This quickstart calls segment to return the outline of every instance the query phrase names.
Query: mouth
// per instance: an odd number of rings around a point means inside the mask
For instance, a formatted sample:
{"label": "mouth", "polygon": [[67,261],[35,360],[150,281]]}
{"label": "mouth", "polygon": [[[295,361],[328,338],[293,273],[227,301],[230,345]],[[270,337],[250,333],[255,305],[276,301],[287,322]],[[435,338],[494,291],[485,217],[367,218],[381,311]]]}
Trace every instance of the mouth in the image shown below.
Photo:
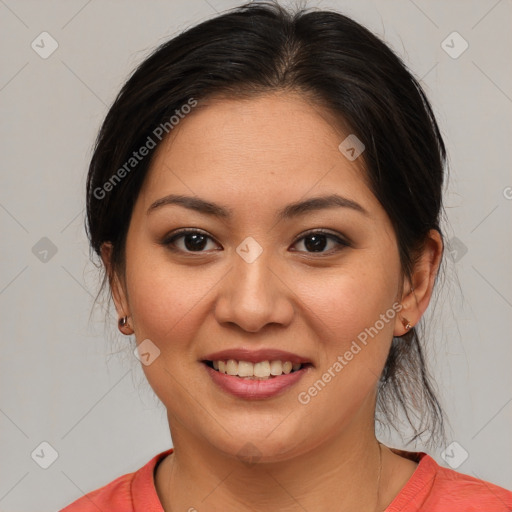
{"label": "mouth", "polygon": [[249,350],[245,349],[228,349],[208,355],[200,361],[211,379],[212,383],[223,391],[237,398],[248,400],[259,400],[268,399],[282,394],[293,387],[308,373],[315,367],[310,360],[292,353],[274,349]]}
{"label": "mouth", "polygon": [[244,360],[226,359],[220,359],[216,360],[203,360],[202,363],[219,373],[247,380],[267,380],[290,374],[312,366],[311,363],[306,362],[302,363],[295,363],[287,360],[283,361],[278,359],[253,362]]}

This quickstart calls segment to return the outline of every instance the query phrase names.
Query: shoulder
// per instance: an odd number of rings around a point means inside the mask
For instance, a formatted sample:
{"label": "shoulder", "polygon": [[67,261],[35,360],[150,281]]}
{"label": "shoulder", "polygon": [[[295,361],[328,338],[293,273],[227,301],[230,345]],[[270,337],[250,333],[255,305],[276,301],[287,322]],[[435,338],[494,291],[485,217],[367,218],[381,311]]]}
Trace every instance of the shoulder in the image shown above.
{"label": "shoulder", "polygon": [[136,471],[122,475],[106,485],[86,494],[58,512],[97,512],[101,510],[112,512],[137,512],[141,510],[162,510],[158,498],[154,484],[154,470],[158,463],[174,450],[170,449],[156,455],[142,467]]}
{"label": "shoulder", "polygon": [[108,510],[114,511],[119,510],[128,511],[132,510],[131,485],[135,472],[123,475],[117,478],[108,484],[85,495],[64,508],[59,512],[96,512],[108,506]]}
{"label": "shoulder", "polygon": [[504,488],[479,478],[464,474],[448,468],[438,466],[436,475],[431,495],[431,501],[442,503],[464,504],[463,511],[480,511],[484,510],[490,512],[508,512],[512,511],[512,492]]}
{"label": "shoulder", "polygon": [[481,479],[441,466],[430,456],[423,452],[414,453],[400,451],[401,454],[419,462],[415,472],[387,509],[386,512],[480,512],[512,512],[512,492],[506,489]]}

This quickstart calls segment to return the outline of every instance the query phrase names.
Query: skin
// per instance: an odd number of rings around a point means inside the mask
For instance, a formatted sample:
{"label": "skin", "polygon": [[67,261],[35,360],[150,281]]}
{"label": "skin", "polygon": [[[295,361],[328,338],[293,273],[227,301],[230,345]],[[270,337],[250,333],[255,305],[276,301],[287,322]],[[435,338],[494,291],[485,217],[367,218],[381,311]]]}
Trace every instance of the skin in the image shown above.
{"label": "skin", "polygon": [[[158,466],[154,482],[164,510],[232,511],[273,510],[372,511],[385,509],[411,476],[418,465],[383,446],[379,492],[379,449],[373,428],[378,378],[384,366],[392,339],[405,333],[402,316],[415,326],[428,306],[443,249],[439,232],[431,231],[411,280],[403,279],[395,234],[386,213],[366,185],[361,157],[351,163],[337,148],[347,135],[329,114],[297,94],[286,92],[239,100],[217,98],[197,108],[175,127],[165,144],[159,147],[134,208],[126,241],[126,273],[119,276],[110,266],[110,244],[104,244],[102,258],[111,276],[112,293],[119,316],[127,316],[138,342],[149,338],[160,350],[160,356],[143,368],[150,385],[166,407],[175,451]],[[228,396],[213,383],[199,360],[213,351],[235,347],[284,349],[309,359],[314,366],[297,385],[279,396],[257,402]],[[298,401],[298,393],[309,389],[365,329],[375,324],[381,314],[401,302],[403,309],[305,406]],[[277,222],[276,212],[290,203],[334,192],[360,204],[369,215],[347,208],[327,208]],[[231,209],[233,218],[221,219],[173,204],[147,211],[151,204],[170,193],[198,197]],[[200,252],[188,250],[183,237],[174,241],[175,252],[162,241],[177,228],[198,228],[210,237]],[[347,247],[327,237],[320,253],[305,244],[304,231],[322,228],[351,242]],[[264,250],[254,262],[248,264],[235,250],[250,235]],[[257,449],[259,460],[249,465],[236,455],[248,442]]]}

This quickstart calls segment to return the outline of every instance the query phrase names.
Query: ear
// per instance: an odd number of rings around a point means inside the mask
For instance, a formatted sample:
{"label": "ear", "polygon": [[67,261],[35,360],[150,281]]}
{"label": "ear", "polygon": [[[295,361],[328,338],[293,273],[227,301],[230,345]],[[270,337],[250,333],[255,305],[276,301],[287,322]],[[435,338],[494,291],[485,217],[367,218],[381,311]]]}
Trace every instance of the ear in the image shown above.
{"label": "ear", "polygon": [[431,229],[428,234],[421,252],[417,257],[411,278],[412,282],[406,279],[404,283],[404,287],[402,291],[402,299],[401,303],[403,308],[398,314],[395,323],[394,336],[401,336],[409,331],[404,325],[408,321],[411,326],[416,325],[419,321],[427,308],[431,298],[435,280],[442,257],[444,247],[441,234],[437,229]]}
{"label": "ear", "polygon": [[111,292],[117,313],[120,318],[130,315],[129,306],[127,298],[127,295],[122,282],[117,274],[114,270],[112,264],[112,257],[113,245],[109,242],[104,242],[101,247],[101,257],[107,273]]}

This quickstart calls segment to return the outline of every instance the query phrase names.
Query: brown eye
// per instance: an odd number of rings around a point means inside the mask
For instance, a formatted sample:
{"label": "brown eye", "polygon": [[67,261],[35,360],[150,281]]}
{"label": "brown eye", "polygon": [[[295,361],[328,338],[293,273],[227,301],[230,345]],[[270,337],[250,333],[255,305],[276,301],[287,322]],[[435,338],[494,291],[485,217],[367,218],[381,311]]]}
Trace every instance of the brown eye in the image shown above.
{"label": "brown eye", "polygon": [[[305,252],[318,253],[328,253],[335,252],[350,245],[345,241],[336,235],[326,232],[317,230],[308,233],[295,242],[294,245],[297,245],[299,242],[303,244]],[[331,249],[329,246],[329,242],[331,242]],[[324,251],[327,247],[328,251]]]}
{"label": "brown eye", "polygon": [[183,229],[166,238],[163,242],[163,244],[171,249],[187,253],[188,252],[194,252],[198,253],[205,252],[205,248],[207,248],[209,240],[213,240],[210,236],[203,232],[198,230]]}

